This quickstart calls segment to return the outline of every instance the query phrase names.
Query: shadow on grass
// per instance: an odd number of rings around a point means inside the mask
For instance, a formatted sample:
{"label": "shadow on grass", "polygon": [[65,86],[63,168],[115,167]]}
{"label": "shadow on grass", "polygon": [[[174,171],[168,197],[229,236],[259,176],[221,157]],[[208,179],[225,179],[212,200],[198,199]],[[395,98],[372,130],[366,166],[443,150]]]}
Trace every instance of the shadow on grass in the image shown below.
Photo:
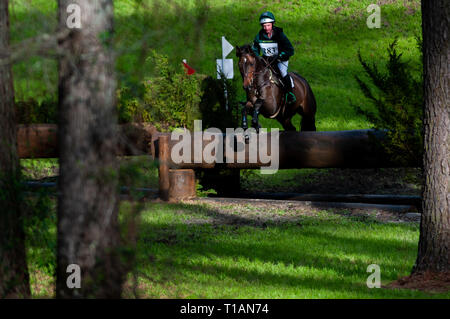
{"label": "shadow on grass", "polygon": [[[138,255],[138,271],[144,275],[148,269],[156,269],[163,274],[160,280],[146,278],[155,283],[182,281],[186,273],[213,276],[219,283],[224,277],[232,280],[238,286],[242,284],[254,284],[262,287],[293,288],[312,290],[325,290],[333,294],[346,295],[360,298],[399,297],[399,292],[380,290],[369,290],[366,285],[367,273],[367,266],[373,263],[380,264],[382,271],[382,281],[393,280],[410,270],[406,263],[411,263],[417,248],[416,244],[406,240],[387,238],[357,238],[358,234],[346,236],[344,231],[377,231],[380,227],[392,229],[391,233],[398,230],[398,225],[383,224],[372,220],[368,223],[356,220],[351,216],[340,216],[339,222],[320,220],[313,217],[300,216],[298,222],[285,222],[275,223],[265,222],[256,217],[247,217],[224,213],[217,209],[207,209],[203,206],[178,204],[167,206],[171,214],[175,214],[174,220],[162,222],[143,222],[140,229],[141,234]],[[190,215],[193,219],[176,220],[183,214]],[[402,292],[400,296],[412,296],[416,292]],[[277,266],[280,271],[286,273],[277,273]],[[244,262],[245,266],[238,262]]]}

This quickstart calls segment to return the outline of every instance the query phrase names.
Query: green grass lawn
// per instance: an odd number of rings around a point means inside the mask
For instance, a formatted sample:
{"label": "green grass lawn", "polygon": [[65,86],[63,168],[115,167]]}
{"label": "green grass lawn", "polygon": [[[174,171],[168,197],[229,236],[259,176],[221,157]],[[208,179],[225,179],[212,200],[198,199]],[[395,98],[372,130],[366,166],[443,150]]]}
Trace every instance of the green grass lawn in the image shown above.
{"label": "green grass lawn", "polygon": [[[135,298],[132,287],[136,285],[137,297],[142,298],[449,298],[450,294],[431,294],[412,290],[377,288],[369,289],[366,285],[368,264],[380,265],[382,286],[409,274],[416,257],[419,228],[417,223],[380,222],[369,216],[354,216],[343,210],[302,209],[294,207],[271,207],[263,210],[257,205],[216,205],[194,202],[182,204],[146,203],[141,213],[136,250],[137,259],[134,271],[130,273],[123,297]],[[28,253],[34,297],[52,297],[54,286],[54,259],[55,227],[53,219],[49,219],[47,239],[50,245],[40,247],[28,246]],[[131,209],[130,202],[122,202],[121,217],[127,216]]]}

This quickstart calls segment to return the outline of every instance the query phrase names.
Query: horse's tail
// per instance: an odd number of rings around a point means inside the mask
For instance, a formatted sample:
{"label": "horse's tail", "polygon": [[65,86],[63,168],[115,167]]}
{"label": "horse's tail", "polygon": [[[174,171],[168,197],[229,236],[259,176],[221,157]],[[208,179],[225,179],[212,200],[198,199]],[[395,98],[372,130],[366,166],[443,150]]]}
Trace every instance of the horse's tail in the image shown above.
{"label": "horse's tail", "polygon": [[316,131],[315,122],[315,115],[317,106],[315,97],[313,92],[307,80],[299,74],[295,72],[291,72],[299,78],[305,83],[306,89],[306,105],[303,106],[303,110],[302,121],[301,126],[302,130],[312,131]]}

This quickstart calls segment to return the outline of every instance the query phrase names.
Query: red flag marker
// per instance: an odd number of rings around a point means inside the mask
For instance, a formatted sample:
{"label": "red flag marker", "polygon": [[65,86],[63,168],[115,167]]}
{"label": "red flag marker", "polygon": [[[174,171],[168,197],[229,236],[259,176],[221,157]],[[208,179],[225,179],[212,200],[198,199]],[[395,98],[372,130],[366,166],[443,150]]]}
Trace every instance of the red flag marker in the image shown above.
{"label": "red flag marker", "polygon": [[191,75],[195,73],[195,70],[186,63],[186,60],[183,60],[182,62],[184,67],[186,68],[186,71],[188,75]]}

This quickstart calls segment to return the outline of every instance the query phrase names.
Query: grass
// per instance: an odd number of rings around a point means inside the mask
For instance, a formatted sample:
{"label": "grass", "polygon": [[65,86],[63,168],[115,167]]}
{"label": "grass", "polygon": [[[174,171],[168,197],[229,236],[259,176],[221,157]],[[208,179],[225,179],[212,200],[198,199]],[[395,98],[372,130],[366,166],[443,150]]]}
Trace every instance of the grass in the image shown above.
{"label": "grass", "polygon": [[[136,156],[132,157],[122,157],[118,158],[121,178],[120,181],[121,186],[145,187],[150,188],[158,187],[158,174],[157,163],[152,160],[149,156]],[[57,158],[47,158],[45,159],[21,159],[20,164],[22,168],[22,174],[24,179],[29,180],[43,180],[41,179],[56,181],[59,171],[59,164]]]}
{"label": "grass", "polygon": [[[368,265],[375,263],[381,266],[383,283],[394,280],[400,275],[408,274],[414,261],[419,229],[414,225],[383,225],[372,222],[362,222],[325,212],[312,217],[301,217],[298,221],[284,224],[268,223],[267,228],[251,225],[233,225],[209,224],[207,220],[224,213],[211,207],[199,206],[166,206],[156,205],[143,214],[142,236],[139,242],[139,283],[144,297],[193,298],[416,298],[429,296],[418,292],[377,289],[368,289],[365,283],[368,275],[366,271]],[[206,219],[200,224],[198,219]]]}
{"label": "grass", "polygon": [[[363,298],[450,298],[450,294],[433,294],[412,290],[366,288],[367,267],[372,264],[380,265],[382,287],[400,277],[408,275],[415,260],[420,226],[415,223],[382,223],[369,216],[352,216],[345,211],[307,210],[272,207],[262,211],[260,207],[252,204],[242,205],[214,205],[194,202],[181,204],[147,203],[141,213],[136,251],[136,268],[130,273],[123,297],[136,298],[131,287],[135,286],[138,298]],[[41,263],[42,255],[54,256],[49,247],[42,247],[41,256],[29,247],[28,258],[30,263],[34,297],[52,297],[54,287],[53,266],[47,268]],[[121,217],[127,216],[131,209],[130,202],[121,202]],[[54,227],[50,227],[52,242],[56,242]]]}
{"label": "grass", "polygon": [[328,169],[298,169],[280,170],[274,175],[261,174],[261,170],[241,170],[241,178],[240,185],[242,190],[253,192],[282,192],[313,193],[330,194],[334,193],[345,194],[375,194],[420,195],[422,186],[422,172],[420,168],[385,168],[363,169],[330,168]]}
{"label": "grass", "polygon": [[[146,59],[151,49],[168,56],[172,64],[181,66],[181,60],[186,59],[199,73],[215,76],[215,60],[221,56],[220,39],[224,35],[234,46],[250,43],[260,28],[257,22],[260,13],[268,9],[275,13],[278,26],[282,26],[297,52],[290,61],[290,69],[299,72],[310,82],[318,102],[317,127],[320,131],[370,128],[371,124],[364,118],[356,114],[349,102],[368,106],[358,87],[353,75],[362,75],[363,71],[357,59],[357,50],[361,49],[362,57],[378,63],[386,54],[386,48],[395,36],[399,38],[398,49],[413,66],[419,63],[419,53],[416,47],[415,38],[421,31],[420,1],[386,1],[381,7],[382,25],[380,29],[369,29],[365,23],[369,15],[365,9],[374,1],[328,1],[324,0],[294,1],[279,1],[269,6],[264,1],[222,0],[175,0],[169,1],[145,0],[138,7],[135,0],[114,0],[118,79],[123,86],[143,78],[153,76],[153,64]],[[34,1],[14,0],[10,4],[11,20],[11,39],[14,44],[26,38],[54,30],[57,24],[57,1],[39,0]],[[13,69],[17,100],[32,97],[39,100],[47,96],[57,96],[57,61],[36,57],[31,58],[15,65]],[[261,119],[264,127],[281,127],[275,120]],[[239,77],[234,50],[228,57],[234,59],[235,75]],[[298,115],[294,118],[294,125],[298,128],[300,119]]]}
{"label": "grass", "polygon": [[22,174],[25,179],[35,179],[35,180],[57,176],[59,172],[59,166],[57,158],[47,158],[45,159],[21,159],[20,164],[22,168]]}

